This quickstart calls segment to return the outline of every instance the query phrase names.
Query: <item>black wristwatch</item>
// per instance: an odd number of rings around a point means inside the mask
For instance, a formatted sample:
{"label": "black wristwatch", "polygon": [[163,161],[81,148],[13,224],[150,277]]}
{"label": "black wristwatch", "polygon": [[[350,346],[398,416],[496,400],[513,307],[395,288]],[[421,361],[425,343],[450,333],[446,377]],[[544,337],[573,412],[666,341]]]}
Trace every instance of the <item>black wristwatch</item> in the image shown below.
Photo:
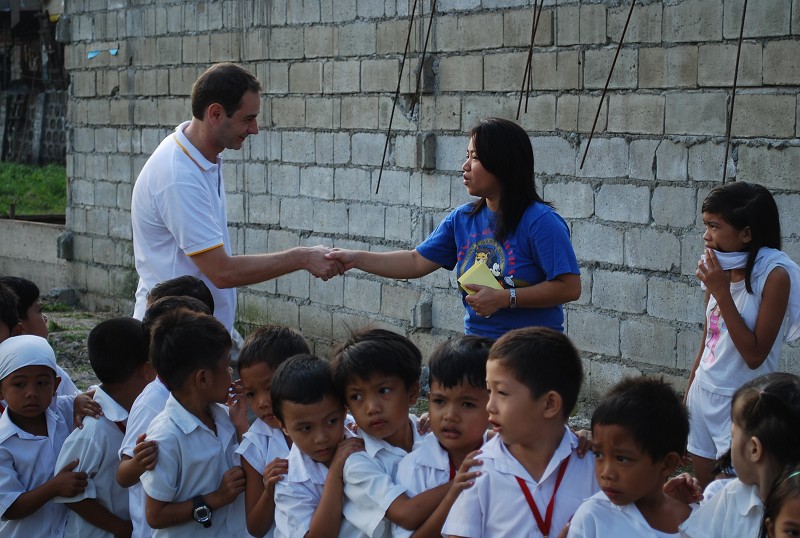
{"label": "black wristwatch", "polygon": [[193,509],[192,513],[193,519],[204,526],[204,528],[208,528],[212,526],[212,512],[210,508],[203,499],[202,495],[199,495],[192,498],[193,505]]}

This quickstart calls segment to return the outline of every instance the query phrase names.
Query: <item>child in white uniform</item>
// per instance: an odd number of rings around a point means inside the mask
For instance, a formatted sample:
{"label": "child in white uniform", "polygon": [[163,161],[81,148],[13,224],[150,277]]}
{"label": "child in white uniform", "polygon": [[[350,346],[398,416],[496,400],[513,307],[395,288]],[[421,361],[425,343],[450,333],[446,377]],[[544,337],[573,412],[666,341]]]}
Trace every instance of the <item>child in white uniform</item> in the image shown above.
{"label": "child in white uniform", "polygon": [[287,459],[290,448],[289,440],[280,428],[280,423],[273,413],[270,391],[275,370],[289,357],[310,352],[308,345],[300,334],[287,327],[276,325],[265,325],[254,330],[247,338],[239,356],[238,365],[245,399],[256,419],[245,434],[237,452],[241,457],[246,479],[245,502],[248,533],[254,536],[271,538],[274,533],[274,486],[287,471]]}
{"label": "child in white uniform", "polygon": [[71,510],[68,516],[65,534],[66,538],[110,538],[130,534],[132,530],[129,513],[128,492],[117,484],[115,477],[119,461],[117,454],[123,438],[129,410],[135,399],[154,377],[154,373],[147,359],[147,351],[140,321],[127,317],[107,320],[97,325],[89,334],[87,343],[89,360],[101,385],[95,389],[94,399],[103,409],[103,416],[98,419],[86,417],[83,428],[72,432],[63,445],[55,468],[60,468],[77,458],[79,463],[75,470],[87,473],[88,481],[85,491],[77,496],[56,498],[55,502],[66,503]]}
{"label": "child in white uniform", "polygon": [[730,446],[731,397],[737,388],[756,377],[777,370],[782,341],[800,338],[800,268],[781,250],[781,235],[778,208],[770,192],[762,186],[743,182],[735,182],[713,189],[702,203],[702,214],[706,229],[703,239],[706,249],[696,272],[706,293],[706,321],[702,342],[690,375],[686,400],[690,413],[690,432],[688,447],[698,479],[703,487],[710,481],[714,463]]}
{"label": "child in white uniform", "polygon": [[154,419],[147,431],[147,438],[158,445],[158,455],[155,467],[142,475],[141,480],[146,495],[145,512],[154,537],[180,537],[195,538],[199,536],[239,537],[245,534],[243,506],[244,475],[235,452],[238,442],[236,430],[225,406],[232,383],[229,362],[231,342],[230,335],[223,325],[213,317],[182,309],[160,316],[151,332],[150,361],[171,392],[163,411]]}
{"label": "child in white uniform", "polygon": [[798,464],[798,447],[800,443],[800,429],[797,424],[800,413],[800,377],[786,373],[771,373],[749,382],[736,391],[733,398],[732,412],[731,455],[737,478],[731,480],[724,489],[698,508],[680,528],[682,536],[690,538],[725,538],[733,536],[756,537],[761,527],[764,508],[763,502],[775,481],[787,466]]}
{"label": "child in white uniform", "polygon": [[566,524],[582,501],[598,491],[592,458],[581,458],[577,455],[578,439],[565,424],[575,405],[583,377],[582,364],[578,352],[566,336],[556,331],[539,326],[509,331],[493,345],[486,367],[486,378],[489,395],[487,407],[491,424],[498,435],[484,445],[479,456],[482,465],[476,468],[481,474],[474,479],[474,484],[458,497],[445,523],[442,535],[472,537],[515,535],[532,537],[556,536]]}
{"label": "child in white uniform", "polygon": [[73,402],[68,398],[54,398],[58,382],[53,350],[44,338],[30,335],[20,335],[0,342],[0,394],[7,404],[7,408],[0,418],[0,522],[0,536],[7,538],[30,538],[42,536],[62,537],[68,509],[51,501],[58,495],[77,495],[85,490],[87,478],[85,473],[72,471],[78,463],[75,459],[55,474],[57,457],[64,441],[72,429],[73,415]]}
{"label": "child in white uniform", "polygon": [[275,371],[271,394],[273,410],[285,433],[294,441],[288,459],[288,473],[275,487],[275,537],[287,538],[302,536],[314,537],[338,528],[340,538],[359,537],[361,532],[342,517],[343,505],[343,465],[349,455],[364,448],[364,441],[352,435],[346,426],[345,407],[340,394],[334,389],[329,361],[310,355],[297,355],[284,363]]}
{"label": "child in white uniform", "polygon": [[777,480],[764,503],[764,516],[762,528],[759,538],[786,538],[800,534],[800,464],[789,466],[783,476]]}
{"label": "child in white uniform", "polygon": [[664,494],[664,483],[681,463],[689,428],[687,411],[675,391],[661,380],[640,377],[625,380],[612,388],[595,409],[592,420],[593,451],[595,455],[595,474],[602,490],[586,501],[578,508],[570,524],[568,537],[577,538],[595,538],[635,536],[643,538],[659,538],[663,536],[677,536],[678,527],[689,515],[692,509],[685,503]]}

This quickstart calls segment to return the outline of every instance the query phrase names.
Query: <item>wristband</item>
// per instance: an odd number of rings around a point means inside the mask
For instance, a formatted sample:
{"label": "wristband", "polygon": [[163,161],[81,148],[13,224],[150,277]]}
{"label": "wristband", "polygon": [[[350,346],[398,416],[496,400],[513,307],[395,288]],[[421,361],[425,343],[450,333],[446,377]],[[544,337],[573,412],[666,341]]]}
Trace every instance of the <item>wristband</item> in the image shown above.
{"label": "wristband", "polygon": [[509,289],[510,293],[509,302],[509,307],[514,310],[517,306],[517,304],[516,289],[513,287]]}

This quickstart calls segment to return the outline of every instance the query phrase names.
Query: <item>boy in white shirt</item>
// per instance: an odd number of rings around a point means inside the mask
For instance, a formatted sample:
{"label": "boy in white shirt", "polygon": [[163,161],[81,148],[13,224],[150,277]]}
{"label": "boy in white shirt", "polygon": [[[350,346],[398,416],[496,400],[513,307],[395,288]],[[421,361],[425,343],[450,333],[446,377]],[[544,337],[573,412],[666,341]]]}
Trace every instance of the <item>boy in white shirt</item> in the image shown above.
{"label": "boy in white shirt", "polygon": [[64,506],[53,503],[52,499],[60,495],[77,495],[85,489],[87,481],[86,473],[72,471],[80,462],[73,460],[55,474],[56,457],[73,424],[73,398],[55,398],[58,382],[54,352],[45,339],[31,334],[12,337],[0,343],[0,399],[5,399],[7,408],[0,418],[0,523],[0,536],[7,538],[30,538],[42,536],[63,536],[67,510]]}
{"label": "boy in white shirt", "polygon": [[664,494],[664,484],[680,464],[687,443],[689,428],[688,412],[676,392],[662,380],[639,377],[624,380],[611,389],[595,409],[592,419],[593,449],[595,456],[595,473],[602,490],[586,501],[578,508],[570,524],[568,536],[576,538],[594,538],[635,536],[643,538],[678,537],[678,526],[692,513],[688,504]]}
{"label": "boy in white shirt", "polygon": [[503,536],[556,536],[569,520],[582,501],[598,491],[592,458],[581,458],[577,455],[578,439],[565,424],[575,405],[583,377],[582,364],[578,352],[567,337],[559,332],[538,326],[509,331],[493,345],[486,367],[486,382],[489,393],[487,408],[491,424],[497,435],[482,447],[480,457],[481,465],[473,486],[465,490],[455,501],[443,529],[443,535],[464,537]]}
{"label": "boy in white shirt", "polygon": [[364,439],[365,450],[351,455],[346,461],[344,472],[344,517],[368,537],[391,536],[392,522],[406,529],[416,529],[427,519],[442,500],[449,487],[449,482],[410,499],[405,493],[405,488],[397,483],[397,468],[401,459],[418,446],[421,440],[416,428],[416,417],[409,415],[409,407],[416,402],[420,388],[419,380],[422,358],[418,349],[408,338],[384,329],[371,329],[354,334],[334,352],[332,361],[334,384],[347,404],[358,427],[358,435]]}
{"label": "boy in white shirt", "polygon": [[287,327],[276,325],[265,325],[254,330],[247,338],[242,348],[237,364],[241,379],[244,398],[256,419],[244,435],[237,452],[241,457],[246,478],[245,507],[248,532],[254,536],[272,538],[275,529],[274,520],[275,511],[274,492],[275,484],[286,472],[291,441],[280,428],[280,423],[274,414],[271,398],[271,391],[273,376],[277,368],[292,355],[311,353],[308,345],[301,335]]}
{"label": "boy in white shirt", "polygon": [[241,536],[245,534],[242,499],[244,488],[244,475],[235,452],[238,445],[236,430],[225,406],[232,384],[230,362],[231,337],[224,326],[212,316],[181,309],[161,316],[151,330],[150,361],[171,392],[164,409],[152,422],[147,431],[147,438],[159,447],[155,467],[141,475],[141,482],[146,494],[145,513],[154,537]]}
{"label": "boy in white shirt", "polygon": [[65,441],[55,467],[61,468],[77,458],[79,463],[75,470],[85,472],[89,478],[84,492],[76,496],[55,498],[55,502],[64,503],[71,509],[67,519],[65,536],[77,538],[109,538],[131,534],[132,529],[130,520],[127,491],[116,483],[115,476],[118,465],[117,452],[122,441],[130,408],[136,398],[155,375],[147,359],[147,351],[140,321],[126,317],[103,321],[91,330],[87,344],[89,361],[101,385],[95,389],[94,399],[103,410],[103,416],[97,419],[90,417],[85,418],[83,428],[74,430]]}
{"label": "boy in white shirt", "polygon": [[343,470],[345,461],[349,455],[364,448],[363,440],[354,436],[346,427],[344,403],[333,385],[330,366],[326,360],[310,355],[296,355],[282,364],[275,372],[271,393],[273,410],[285,433],[290,436],[293,442],[288,459],[288,473],[275,485],[275,537],[287,538],[302,536],[306,538],[334,535],[344,538],[360,536],[360,532],[342,517],[343,505]]}

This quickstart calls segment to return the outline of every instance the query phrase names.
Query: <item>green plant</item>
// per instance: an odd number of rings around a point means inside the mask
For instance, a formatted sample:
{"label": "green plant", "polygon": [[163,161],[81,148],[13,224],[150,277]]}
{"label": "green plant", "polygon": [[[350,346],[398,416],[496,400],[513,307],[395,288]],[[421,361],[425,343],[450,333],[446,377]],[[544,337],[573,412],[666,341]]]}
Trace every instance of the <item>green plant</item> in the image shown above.
{"label": "green plant", "polygon": [[53,164],[42,166],[35,166],[16,163],[2,162],[0,166],[0,215],[7,216],[10,212],[11,205],[15,204],[15,214],[20,215],[53,214],[64,214],[66,210],[66,166]]}
{"label": "green plant", "polygon": [[65,330],[67,329],[55,321],[51,319],[52,320],[48,320],[48,332],[51,333],[60,332]]}

